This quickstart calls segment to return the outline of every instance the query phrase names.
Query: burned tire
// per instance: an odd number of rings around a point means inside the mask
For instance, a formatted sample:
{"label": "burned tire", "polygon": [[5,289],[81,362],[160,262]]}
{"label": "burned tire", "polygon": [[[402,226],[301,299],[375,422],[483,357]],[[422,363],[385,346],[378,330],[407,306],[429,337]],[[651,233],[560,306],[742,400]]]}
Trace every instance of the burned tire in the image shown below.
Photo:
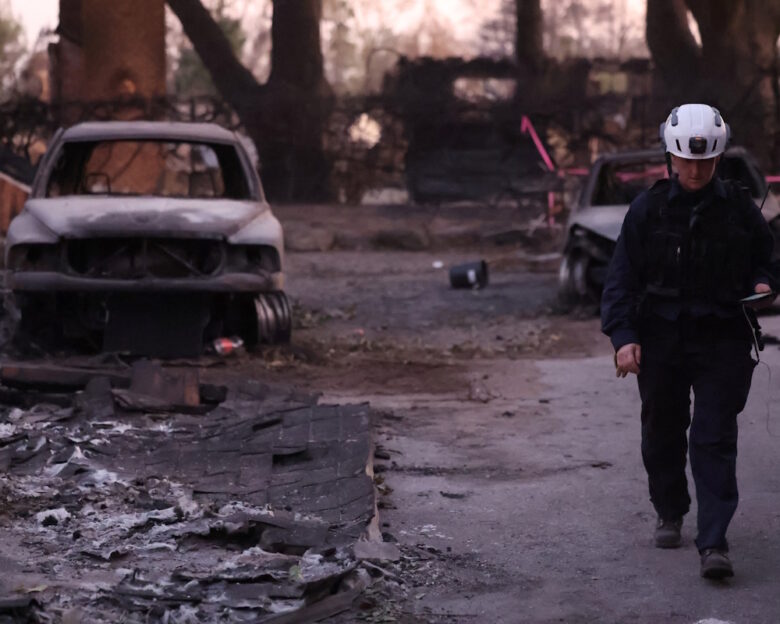
{"label": "burned tire", "polygon": [[283,291],[267,293],[262,293],[255,298],[255,306],[257,329],[257,343],[262,344],[285,344],[290,342],[292,326],[292,310],[288,299]]}
{"label": "burned tire", "polygon": [[558,282],[558,294],[560,303],[567,308],[598,306],[599,299],[598,290],[590,278],[592,258],[580,252],[575,251],[565,254],[559,267]]}

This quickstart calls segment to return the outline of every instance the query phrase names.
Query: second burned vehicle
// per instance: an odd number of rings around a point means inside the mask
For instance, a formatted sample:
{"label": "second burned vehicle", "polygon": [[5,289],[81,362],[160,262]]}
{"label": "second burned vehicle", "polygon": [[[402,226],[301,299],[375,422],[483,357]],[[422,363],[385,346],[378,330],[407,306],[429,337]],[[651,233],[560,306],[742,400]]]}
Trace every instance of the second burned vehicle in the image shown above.
{"label": "second burned vehicle", "polygon": [[12,292],[24,334],[36,340],[61,339],[86,342],[104,350],[165,356],[198,354],[207,341],[222,336],[239,335],[248,343],[288,341],[291,327],[290,307],[283,290],[283,231],[264,198],[261,182],[238,135],[215,125],[162,122],[91,122],[58,131],[42,161],[23,211],[11,223],[6,242],[7,291]]}
{"label": "second burned vehicle", "polygon": [[[578,200],[572,208],[567,226],[565,246],[559,272],[559,296],[565,303],[595,304],[600,297],[609,261],[613,253],[623,220],[631,202],[641,192],[666,175],[665,153],[660,150],[638,150],[604,155],[594,163],[585,181]],[[719,177],[736,181],[748,188],[755,202],[763,206],[762,213],[774,232],[780,232],[780,206],[775,196],[768,192],[766,180],[752,157],[744,148],[734,147],[724,153],[718,168]]]}

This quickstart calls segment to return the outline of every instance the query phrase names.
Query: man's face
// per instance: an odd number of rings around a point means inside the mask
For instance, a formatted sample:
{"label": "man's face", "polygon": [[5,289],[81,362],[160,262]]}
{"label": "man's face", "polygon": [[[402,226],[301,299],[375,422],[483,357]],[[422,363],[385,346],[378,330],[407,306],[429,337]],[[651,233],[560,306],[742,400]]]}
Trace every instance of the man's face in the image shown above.
{"label": "man's face", "polygon": [[706,186],[713,178],[720,156],[707,159],[686,159],[672,154],[672,168],[677,172],[680,185],[687,191],[692,192],[699,190]]}

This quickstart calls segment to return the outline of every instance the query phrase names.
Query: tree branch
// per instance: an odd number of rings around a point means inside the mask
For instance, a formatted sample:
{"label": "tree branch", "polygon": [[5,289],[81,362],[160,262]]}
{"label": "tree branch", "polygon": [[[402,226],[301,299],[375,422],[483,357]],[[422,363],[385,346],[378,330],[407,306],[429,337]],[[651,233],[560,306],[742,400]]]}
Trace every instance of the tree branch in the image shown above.
{"label": "tree branch", "polygon": [[169,6],[180,21],[184,31],[210,75],[219,92],[241,116],[260,86],[250,71],[245,68],[235,56],[229,41],[209,12],[199,0],[166,0]]}

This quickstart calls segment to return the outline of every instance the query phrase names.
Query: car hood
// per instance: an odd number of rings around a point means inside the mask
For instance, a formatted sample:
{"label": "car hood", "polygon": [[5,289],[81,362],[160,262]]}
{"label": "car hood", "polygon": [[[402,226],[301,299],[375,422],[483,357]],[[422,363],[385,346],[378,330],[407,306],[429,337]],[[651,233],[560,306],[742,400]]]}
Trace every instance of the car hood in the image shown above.
{"label": "car hood", "polygon": [[[614,242],[617,241],[625,215],[630,207],[626,204],[620,205],[598,206],[591,206],[579,209],[570,219],[569,228],[578,226]],[[780,203],[775,195],[770,193],[764,203],[762,213],[766,221],[770,221],[780,215]],[[757,203],[761,204],[761,199],[754,199]]]}
{"label": "car hood", "polygon": [[207,199],[202,200],[150,197],[102,197],[72,197],[28,200],[24,209],[42,222],[46,227],[59,236],[67,238],[93,236],[136,236],[149,235],[160,236],[221,238],[233,235],[269,209],[263,202]]}
{"label": "car hood", "polygon": [[763,198],[758,200],[759,206],[763,201],[762,213],[766,221],[768,222],[780,216],[780,201],[778,201],[778,196],[770,192],[767,196],[765,200]]}
{"label": "car hood", "polygon": [[570,227],[578,226],[605,238],[612,241],[616,241],[620,232],[625,215],[630,207],[626,204],[620,205],[598,206],[592,206],[580,209],[572,217],[570,221]]}

